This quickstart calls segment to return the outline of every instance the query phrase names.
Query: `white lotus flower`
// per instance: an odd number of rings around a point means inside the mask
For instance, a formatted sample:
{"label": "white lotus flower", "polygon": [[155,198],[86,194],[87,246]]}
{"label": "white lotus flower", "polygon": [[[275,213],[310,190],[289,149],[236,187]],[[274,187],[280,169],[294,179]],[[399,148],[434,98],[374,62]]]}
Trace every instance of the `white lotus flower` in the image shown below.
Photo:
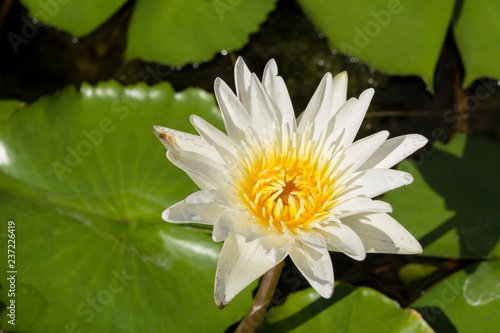
{"label": "white lotus flower", "polygon": [[303,114],[296,120],[284,81],[277,73],[276,63],[272,59],[265,67],[262,84],[239,57],[235,67],[236,95],[219,77],[215,81],[215,93],[224,119],[227,135],[197,116],[191,116],[191,122],[200,135],[193,135],[158,126],[152,128],[167,150],[167,156],[172,163],[186,172],[201,189],[164,211],[162,218],[171,223],[199,223],[213,225],[213,240],[219,242],[224,241],[215,277],[215,301],[222,308],[248,285],[280,262],[288,255],[313,288],[323,297],[328,298],[333,294],[334,279],[332,263],[328,251],[340,251],[357,260],[363,260],[367,253],[388,253],[413,254],[422,252],[420,244],[411,234],[387,213],[392,211],[391,205],[371,198],[412,182],[412,176],[405,172],[388,169],[427,143],[423,136],[414,134],[388,139],[388,131],[382,131],[353,143],[374,92],[371,88],[363,92],[358,99],[352,98],[346,101],[347,75],[344,71],[333,78],[329,72],[325,75]]}

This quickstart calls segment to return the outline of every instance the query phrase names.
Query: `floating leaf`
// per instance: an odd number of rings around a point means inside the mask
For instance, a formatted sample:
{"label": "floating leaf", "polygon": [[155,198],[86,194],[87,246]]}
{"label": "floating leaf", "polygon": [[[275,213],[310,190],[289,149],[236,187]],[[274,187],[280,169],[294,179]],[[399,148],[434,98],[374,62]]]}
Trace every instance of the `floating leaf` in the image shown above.
{"label": "floating leaf", "polygon": [[403,161],[397,169],[412,173],[415,179],[412,185],[386,193],[383,199],[399,209],[394,210],[393,216],[409,230],[420,242],[424,248],[424,255],[458,258],[485,258],[500,257],[500,207],[498,203],[498,188],[500,188],[500,179],[497,175],[500,162],[500,143],[483,137],[469,137],[460,133],[448,144],[437,143],[433,150],[423,150],[418,153],[419,162]]}
{"label": "floating leaf", "polygon": [[465,1],[460,1],[461,6],[457,20],[453,27],[454,36],[465,68],[465,76],[463,82],[463,87],[468,87],[472,82],[481,77],[495,78],[500,79],[500,64],[498,61],[498,54],[500,54],[500,35],[497,33],[492,33],[500,30],[500,22],[497,15],[500,11],[500,2],[484,0],[473,1],[467,0]]}
{"label": "floating leaf", "polygon": [[8,117],[16,108],[21,106],[21,102],[14,100],[4,100],[0,101],[0,123],[1,123],[8,118]]}
{"label": "floating leaf", "polygon": [[[168,83],[150,87],[143,84],[125,88],[113,81],[93,87],[85,85],[78,91],[71,87],[51,97],[45,98],[18,110],[0,127],[0,146],[4,153],[0,158],[1,261],[7,263],[7,221],[14,221],[16,225],[16,326],[7,325],[6,309],[2,312],[0,321],[3,329],[18,332],[112,332],[192,332],[202,327],[206,331],[221,332],[243,316],[251,299],[248,289],[221,312],[214,303],[213,285],[220,244],[214,243],[208,235],[165,223],[160,218],[162,210],[192,192],[195,187],[190,179],[166,159],[165,150],[151,132],[150,125],[161,124],[193,132],[188,115],[193,113],[221,126],[221,121],[213,96],[199,89],[190,89],[176,94]],[[6,282],[6,269],[1,269],[1,302],[9,305]]]}
{"label": "floating leaf", "polygon": [[500,261],[491,261],[482,263],[461,271],[449,277],[428,292],[413,304],[411,306],[419,311],[432,328],[439,332],[496,332],[500,326],[500,317],[497,312],[500,307]]}
{"label": "floating leaf", "polygon": [[68,31],[75,36],[79,37],[84,36],[90,33],[105,22],[120,8],[128,1],[124,0],[108,0],[104,1],[94,0],[88,0],[84,1],[78,0],[54,0],[50,1],[28,0],[22,0],[23,4],[29,8],[31,16],[39,21],[56,27]]}
{"label": "floating leaf", "polygon": [[326,36],[331,47],[349,56],[357,58],[375,68],[388,74],[415,75],[420,75],[428,85],[432,86],[434,72],[450,22],[455,2],[454,0],[432,1],[422,1],[376,0],[367,2],[363,0],[340,0],[333,2],[326,0],[298,0],[306,14],[316,26],[318,31]]}
{"label": "floating leaf", "polygon": [[127,49],[127,55],[128,59],[137,57],[149,61],[180,65],[188,63],[205,61],[221,50],[232,51],[243,47],[248,41],[249,34],[257,31],[260,24],[264,22],[268,14],[274,7],[275,1],[262,0],[250,1],[235,1],[221,0],[207,1],[203,0],[187,1],[163,1],[141,0],[137,2],[129,30]]}
{"label": "floating leaf", "polygon": [[[138,58],[147,61],[176,65],[206,61],[222,50],[229,52],[241,48],[248,42],[250,34],[256,32],[275,6],[276,0],[257,0],[253,1],[231,0],[193,0],[189,1],[171,0],[136,0],[128,30],[127,45],[127,59]],[[56,0],[51,1],[23,0],[23,3],[30,9],[30,15],[40,21],[69,32],[76,37],[86,36],[105,22],[120,8],[125,4],[125,0],[100,1]]]}
{"label": "floating leaf", "polygon": [[412,310],[402,308],[394,301],[374,290],[366,287],[355,288],[345,283],[336,283],[332,299],[324,299],[310,288],[289,296],[285,304],[276,308],[272,308],[265,318],[264,322],[257,331],[258,332],[334,332],[433,332],[423,319]]}

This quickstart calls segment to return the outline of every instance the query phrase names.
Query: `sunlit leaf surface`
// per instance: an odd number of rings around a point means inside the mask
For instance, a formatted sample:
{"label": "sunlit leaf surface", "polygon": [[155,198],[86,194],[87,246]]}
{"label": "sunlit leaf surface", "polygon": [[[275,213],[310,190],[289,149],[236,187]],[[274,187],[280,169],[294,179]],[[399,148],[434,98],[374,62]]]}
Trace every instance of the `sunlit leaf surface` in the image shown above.
{"label": "sunlit leaf surface", "polygon": [[196,0],[192,1],[168,0],[159,1],[151,0],[139,0],[135,7],[128,34],[127,55],[128,59],[137,57],[149,61],[171,64],[180,65],[205,61],[221,50],[228,52],[241,48],[247,43],[249,34],[257,31],[260,24],[266,20],[268,14],[274,7],[275,1],[264,0],[248,1],[212,1]]}
{"label": "sunlit leaf surface", "polygon": [[332,48],[351,57],[357,58],[375,68],[388,74],[409,75],[420,75],[428,85],[432,86],[434,74],[438,59],[450,22],[455,2],[454,0],[432,1],[419,1],[377,0],[373,1],[355,0],[339,0],[334,2],[326,0],[298,0],[305,13],[315,25],[318,32],[326,36]]}
{"label": "sunlit leaf surface", "polygon": [[90,33],[105,22],[121,7],[126,3],[126,0],[108,0],[104,1],[94,0],[59,0],[49,1],[27,0],[22,0],[22,2],[30,11],[30,15],[38,21],[68,31],[73,35],[79,37],[84,36]]}
{"label": "sunlit leaf surface", "polygon": [[465,75],[463,83],[463,87],[467,87],[475,80],[481,77],[500,78],[500,64],[498,60],[498,55],[500,52],[500,34],[497,33],[500,29],[500,22],[497,17],[500,10],[500,3],[495,1],[482,0],[476,1],[464,0],[459,2],[461,5],[457,20],[453,27],[453,31],[456,41],[465,69]]}
{"label": "sunlit leaf surface", "polygon": [[420,242],[424,249],[424,255],[458,258],[500,258],[500,207],[498,203],[498,190],[500,186],[500,179],[497,175],[500,162],[500,143],[483,137],[476,137],[459,134],[448,144],[436,144],[434,149],[425,148],[417,154],[418,162],[405,161],[399,165],[398,169],[412,173],[415,179],[412,185],[387,193],[382,199],[397,207],[392,215],[410,231]]}
{"label": "sunlit leaf surface", "polygon": [[[166,159],[164,148],[151,132],[150,125],[159,124],[192,131],[188,115],[195,113],[216,124],[221,124],[213,96],[199,89],[191,89],[175,94],[170,85],[161,84],[151,88],[141,84],[125,88],[112,81],[93,87],[85,85],[78,91],[70,88],[17,110],[0,128],[0,170],[1,262],[7,262],[7,221],[14,221],[16,225],[17,313],[16,326],[7,325],[6,309],[1,315],[2,329],[20,332],[120,332],[192,332],[202,326],[206,332],[221,332],[243,316],[251,300],[249,288],[222,312],[215,306],[213,293],[214,278],[220,247],[206,234],[165,223],[160,216],[163,209],[196,189],[191,180]],[[7,303],[6,270],[2,268],[0,276],[2,282],[1,301]]]}
{"label": "sunlit leaf surface", "polygon": [[463,270],[449,277],[433,288],[411,306],[417,309],[436,332],[496,332],[500,326],[500,317],[498,313],[500,306],[500,261],[491,261],[479,264]]}
{"label": "sunlit leaf surface", "polygon": [[334,295],[331,299],[323,299],[313,290],[309,288],[290,296],[284,305],[274,308],[270,311],[258,332],[302,332],[306,333],[315,332],[432,332],[426,322],[417,314],[413,311],[408,309],[401,309],[397,303],[380,293],[372,289],[364,287],[356,288],[344,283],[336,283]]}

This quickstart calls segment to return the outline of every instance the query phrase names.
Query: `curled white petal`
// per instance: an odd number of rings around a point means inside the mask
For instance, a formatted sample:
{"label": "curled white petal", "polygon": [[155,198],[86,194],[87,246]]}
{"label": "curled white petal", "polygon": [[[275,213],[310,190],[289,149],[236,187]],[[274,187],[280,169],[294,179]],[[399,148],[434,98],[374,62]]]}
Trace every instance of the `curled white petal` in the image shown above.
{"label": "curled white petal", "polygon": [[342,223],[346,224],[358,234],[362,241],[367,253],[386,253],[409,254],[417,254],[422,252],[422,248],[418,241],[400,224],[392,217],[384,213],[378,214],[360,214],[342,219]]}
{"label": "curled white petal", "polygon": [[330,225],[326,226],[318,232],[322,234],[325,238],[328,246],[328,250],[332,251],[341,252],[356,260],[364,260],[366,256],[365,248],[360,238],[351,228],[344,224],[333,222]]}
{"label": "curled white petal", "polygon": [[365,197],[354,197],[346,200],[337,204],[334,209],[335,215],[340,219],[353,215],[361,213],[387,213],[392,212],[392,206],[385,202]]}
{"label": "curled white petal", "polygon": [[228,304],[239,292],[282,260],[284,256],[276,263],[268,259],[265,252],[258,241],[246,242],[243,236],[234,235],[231,232],[224,243],[219,260],[216,273],[215,284],[215,300],[217,305],[221,308]]}
{"label": "curled white petal", "polygon": [[389,134],[387,131],[381,131],[363,139],[357,141],[345,149],[341,163],[337,167],[341,176],[348,176],[359,168],[383,143],[387,138]]}
{"label": "curled white petal", "polygon": [[299,270],[315,290],[324,298],[329,298],[332,296],[334,287],[334,277],[332,264],[328,251],[318,257],[318,252],[309,247],[301,242],[298,242],[291,246],[290,247],[290,257]]}
{"label": "curled white petal", "polygon": [[411,174],[401,171],[389,169],[370,169],[351,174],[350,178],[345,181],[345,189],[339,194],[346,198],[351,197],[365,197],[372,198],[380,195],[386,192],[411,183],[413,182],[413,177]]}
{"label": "curled white petal", "polygon": [[225,197],[223,192],[219,190],[201,190],[190,195],[185,199],[173,205],[163,212],[162,217],[165,221],[173,223],[192,223],[213,224],[224,211],[226,211],[231,204]]}
{"label": "curled white petal", "polygon": [[167,150],[176,151],[190,151],[207,157],[215,161],[221,162],[219,154],[211,148],[204,138],[199,136],[159,126],[153,126],[152,129],[154,133]]}
{"label": "curled white petal", "polygon": [[425,145],[428,141],[428,139],[421,135],[417,134],[410,134],[389,139],[359,168],[362,170],[373,168],[390,168],[398,163]]}
{"label": "curled white petal", "polygon": [[212,237],[214,241],[219,242],[226,240],[226,239],[230,233],[240,235],[244,234],[250,225],[249,216],[234,210],[226,210],[220,214],[215,221]]}
{"label": "curled white petal", "polygon": [[230,179],[224,166],[208,158],[204,158],[203,155],[187,151],[168,151],[167,156],[170,161],[179,168],[185,171],[196,184],[202,189],[222,189],[226,187],[226,184],[230,182]]}

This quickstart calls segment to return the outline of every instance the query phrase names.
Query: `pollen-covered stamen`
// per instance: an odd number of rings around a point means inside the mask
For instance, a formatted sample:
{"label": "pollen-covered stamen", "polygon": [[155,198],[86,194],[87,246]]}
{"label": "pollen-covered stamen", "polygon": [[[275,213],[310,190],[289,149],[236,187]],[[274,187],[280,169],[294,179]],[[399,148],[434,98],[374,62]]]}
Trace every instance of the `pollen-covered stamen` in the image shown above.
{"label": "pollen-covered stamen", "polygon": [[[315,226],[331,217],[330,213],[333,207],[336,192],[334,169],[329,167],[332,162],[329,158],[323,159],[318,151],[322,151],[323,147],[308,139],[307,133],[303,133],[299,138],[295,134],[288,142],[282,138],[280,143],[277,139],[270,143],[268,139],[248,155],[253,157],[246,160],[241,166],[244,170],[237,170],[235,175],[240,193],[246,208],[250,210],[256,222],[264,226],[269,230],[279,230],[285,232],[299,233]],[[249,144],[245,150],[251,149]]]}

